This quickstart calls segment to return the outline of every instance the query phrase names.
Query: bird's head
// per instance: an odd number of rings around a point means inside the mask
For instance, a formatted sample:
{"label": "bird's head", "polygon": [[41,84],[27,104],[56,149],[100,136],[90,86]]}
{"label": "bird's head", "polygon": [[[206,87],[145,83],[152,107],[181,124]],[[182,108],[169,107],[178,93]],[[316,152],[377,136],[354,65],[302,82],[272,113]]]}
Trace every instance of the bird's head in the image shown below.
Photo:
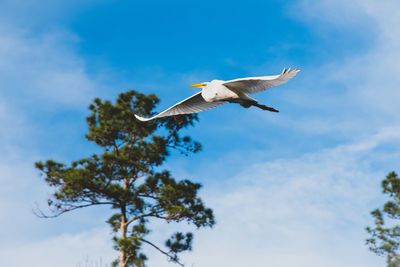
{"label": "bird's head", "polygon": [[206,87],[209,83],[210,82],[202,82],[204,83],[199,83],[191,84],[192,87],[194,87],[202,89]]}

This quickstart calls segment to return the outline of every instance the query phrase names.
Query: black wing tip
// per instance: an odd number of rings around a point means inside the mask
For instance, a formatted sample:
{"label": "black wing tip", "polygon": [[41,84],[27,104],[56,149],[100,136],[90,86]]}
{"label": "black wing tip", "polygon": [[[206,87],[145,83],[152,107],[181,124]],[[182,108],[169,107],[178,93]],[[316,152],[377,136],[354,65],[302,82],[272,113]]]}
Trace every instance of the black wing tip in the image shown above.
{"label": "black wing tip", "polygon": [[289,74],[293,74],[296,75],[299,71],[300,73],[300,68],[299,70],[296,66],[292,71],[291,68],[284,68],[282,72],[281,71],[281,75]]}

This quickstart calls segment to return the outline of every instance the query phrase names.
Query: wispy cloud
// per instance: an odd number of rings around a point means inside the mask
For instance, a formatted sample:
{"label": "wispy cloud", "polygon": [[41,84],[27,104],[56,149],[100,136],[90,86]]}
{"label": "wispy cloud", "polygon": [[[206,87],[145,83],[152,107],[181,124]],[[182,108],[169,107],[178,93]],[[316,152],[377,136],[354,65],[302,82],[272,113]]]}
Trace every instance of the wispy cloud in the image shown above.
{"label": "wispy cloud", "polygon": [[[1,241],[0,247],[1,254],[0,265],[24,266],[28,263],[55,266],[56,258],[44,257],[46,249],[59,249],[56,254],[63,254],[66,248],[64,244],[68,237],[60,237],[58,248],[53,244],[58,237],[47,239],[51,233],[58,234],[55,222],[45,225],[32,214],[33,203],[44,201],[49,193],[34,170],[33,163],[41,158],[50,149],[56,145],[58,150],[75,142],[74,137],[68,133],[73,132],[81,136],[79,126],[75,123],[66,123],[54,118],[63,114],[83,111],[94,96],[109,94],[110,88],[106,86],[111,73],[89,73],[86,62],[75,50],[78,39],[75,35],[66,30],[59,29],[42,32],[33,32],[28,28],[8,21],[0,26],[0,129],[0,215],[0,222],[4,227],[0,231]],[[65,266],[75,265],[80,258],[70,259]],[[47,144],[49,140],[58,135],[58,143]],[[16,256],[22,250],[26,250],[25,257]],[[72,238],[78,248],[81,240]],[[20,13],[15,13],[15,21]],[[11,0],[10,3],[1,3],[13,5]],[[59,130],[60,123],[63,130]],[[3,8],[0,13],[6,12]]]}
{"label": "wispy cloud", "polygon": [[4,266],[33,266],[31,265],[69,267],[73,266],[80,267],[99,267],[110,266],[110,262],[116,258],[116,253],[111,250],[109,244],[111,239],[106,228],[96,228],[76,234],[64,234],[40,241],[26,243],[17,247],[11,246],[1,246],[0,255],[0,263]]}
{"label": "wispy cloud", "polygon": [[[400,45],[398,1],[316,1],[306,0],[293,5],[295,10],[303,15],[296,18],[313,30],[328,33],[331,28],[349,27],[374,33],[371,47],[346,58],[336,59],[314,68],[303,69],[295,83],[288,84],[285,90],[277,90],[272,94],[288,107],[277,118],[256,112],[246,117],[251,123],[259,125],[261,119],[269,121],[268,125],[291,129],[293,134],[304,133],[311,136],[339,134],[347,138],[345,144],[326,144],[325,148],[299,155],[266,160],[262,157],[263,151],[249,151],[240,149],[236,155],[225,155],[219,160],[214,158],[203,164],[205,171],[218,173],[228,161],[237,174],[232,178],[209,182],[203,190],[207,204],[215,209],[218,222],[216,229],[197,233],[194,253],[184,257],[185,262],[201,266],[264,266],[285,267],[289,266],[326,267],[346,266],[357,267],[375,266],[382,264],[382,260],[369,253],[363,244],[365,236],[364,227],[370,223],[369,213],[380,199],[379,180],[398,163],[400,144],[398,122],[399,77]],[[2,152],[0,159],[0,222],[2,226],[0,237],[11,242],[0,244],[0,266],[24,266],[31,264],[45,266],[75,266],[87,257],[96,260],[100,254],[107,263],[113,256],[108,228],[89,229],[93,222],[86,222],[87,229],[81,225],[86,214],[82,213],[63,218],[62,228],[57,222],[39,223],[30,210],[34,201],[45,199],[48,193],[34,171],[31,163],[49,152],[28,146],[26,141],[55,136],[37,129],[52,122],[41,122],[40,118],[54,112],[83,110],[94,96],[107,95],[111,90],[106,84],[109,77],[108,70],[100,73],[89,73],[84,58],[74,50],[80,38],[67,30],[58,29],[34,33],[14,23],[0,26],[0,125],[0,145]],[[155,81],[135,79],[145,90],[160,89],[160,94],[165,96],[165,106],[177,99],[170,92],[177,83],[183,84],[205,80],[212,76],[208,71],[191,75],[177,74],[170,80],[165,73],[151,69]],[[154,253],[150,265],[169,266],[164,257]],[[229,133],[243,138],[241,124],[230,126]],[[216,126],[213,135],[226,132],[217,119],[206,126]],[[58,147],[67,146],[77,141],[64,134],[63,141]],[[201,176],[203,171],[199,168],[186,177]],[[7,5],[15,10],[19,10],[13,1],[6,1]],[[244,111],[228,114],[238,120]],[[74,124],[65,122],[63,127],[79,127]],[[182,164],[178,172],[188,172]],[[103,215],[96,225],[104,224]],[[6,16],[8,23],[13,18]],[[29,11],[25,7],[21,14]],[[57,129],[49,127],[49,132]]]}
{"label": "wispy cloud", "polygon": [[44,105],[51,105],[58,108],[73,107],[80,107],[89,102],[93,96],[106,89],[101,80],[101,75],[90,75],[87,70],[84,61],[76,54],[72,48],[77,41],[77,37],[66,31],[49,32],[44,34],[34,35],[18,28],[2,26],[0,29],[0,56],[2,60],[0,64],[0,75],[2,90],[0,96],[2,100],[6,99],[9,104],[32,104],[36,103],[39,108]]}
{"label": "wispy cloud", "polygon": [[395,1],[378,2],[374,1],[318,1],[306,0],[294,3],[290,9],[297,20],[308,25],[309,29],[329,40],[338,36],[333,33],[339,29],[343,32],[366,33],[361,42],[368,42],[368,46],[353,41],[351,51],[344,57],[333,57],[321,64],[307,65],[293,83],[288,84],[286,89],[274,92],[274,96],[278,98],[283,111],[292,111],[280,114],[279,118],[258,113],[254,115],[278,126],[313,135],[339,135],[345,138],[352,138],[356,139],[360,136],[374,134],[382,128],[397,124],[400,120],[397,101],[400,97],[399,83],[400,85],[399,66],[400,56],[399,49],[400,45],[399,18],[398,14],[399,3]]}
{"label": "wispy cloud", "polygon": [[[384,129],[378,133],[353,143],[342,145],[292,158],[282,158],[250,166],[237,176],[216,185],[211,189],[207,187],[207,203],[215,208],[218,224],[214,230],[198,233],[194,254],[185,258],[186,262],[203,266],[240,266],[244,264],[254,266],[292,266],[294,262],[299,266],[364,266],[378,266],[383,260],[371,254],[364,245],[366,234],[363,228],[372,222],[369,213],[380,201],[379,182],[400,156],[400,139],[398,127]],[[385,146],[396,147],[391,151],[386,151]],[[223,161],[215,164],[223,165]],[[157,265],[164,266],[157,261]]]}

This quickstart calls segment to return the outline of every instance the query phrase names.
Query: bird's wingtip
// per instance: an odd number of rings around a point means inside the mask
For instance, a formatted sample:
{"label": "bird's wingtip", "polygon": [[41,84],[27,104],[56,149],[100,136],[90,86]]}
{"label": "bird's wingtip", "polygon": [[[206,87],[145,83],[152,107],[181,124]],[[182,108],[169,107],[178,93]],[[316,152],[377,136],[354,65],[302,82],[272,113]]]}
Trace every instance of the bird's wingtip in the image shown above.
{"label": "bird's wingtip", "polygon": [[291,70],[291,68],[287,68],[283,69],[283,72],[282,70],[281,75],[290,75],[292,77],[296,75],[297,75],[298,72],[300,72],[300,68],[299,70],[296,66],[295,68]]}
{"label": "bird's wingtip", "polygon": [[135,114],[134,113],[135,118],[141,121],[147,121],[151,119],[152,118],[146,118],[139,116]]}
{"label": "bird's wingtip", "polygon": [[300,71],[301,70],[297,67],[293,68],[295,69],[288,68],[284,68],[281,73],[282,74],[290,73],[292,72],[296,72],[296,73]]}

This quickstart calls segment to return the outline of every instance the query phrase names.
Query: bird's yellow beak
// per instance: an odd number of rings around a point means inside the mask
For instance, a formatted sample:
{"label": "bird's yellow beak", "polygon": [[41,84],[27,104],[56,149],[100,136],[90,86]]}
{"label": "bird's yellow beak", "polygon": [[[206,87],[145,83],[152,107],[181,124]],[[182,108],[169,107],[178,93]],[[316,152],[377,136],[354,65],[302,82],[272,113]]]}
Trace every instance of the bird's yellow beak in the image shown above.
{"label": "bird's yellow beak", "polygon": [[201,88],[205,86],[205,83],[194,83],[196,84],[191,84],[192,88],[193,87]]}

